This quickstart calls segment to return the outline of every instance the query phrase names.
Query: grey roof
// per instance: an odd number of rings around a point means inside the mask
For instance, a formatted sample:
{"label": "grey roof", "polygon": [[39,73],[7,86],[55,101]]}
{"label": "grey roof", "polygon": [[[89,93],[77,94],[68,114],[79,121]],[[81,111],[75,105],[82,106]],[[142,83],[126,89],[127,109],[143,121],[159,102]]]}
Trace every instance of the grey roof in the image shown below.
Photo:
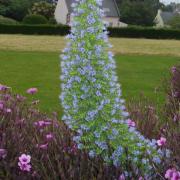
{"label": "grey roof", "polygon": [[175,14],[171,12],[161,12],[161,16],[163,20],[163,21],[165,24],[169,22]]}
{"label": "grey roof", "polygon": [[[116,5],[116,0],[103,0],[102,10],[103,8],[105,12],[105,15],[108,17],[118,17],[120,16],[117,4]],[[75,2],[75,0],[65,0],[68,8],[69,13],[70,12],[72,12],[71,3]]]}

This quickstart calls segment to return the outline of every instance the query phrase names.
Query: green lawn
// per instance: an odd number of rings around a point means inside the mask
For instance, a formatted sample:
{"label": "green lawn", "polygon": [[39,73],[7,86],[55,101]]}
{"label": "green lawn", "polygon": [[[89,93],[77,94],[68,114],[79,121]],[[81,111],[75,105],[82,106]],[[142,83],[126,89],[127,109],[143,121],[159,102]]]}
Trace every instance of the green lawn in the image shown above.
{"label": "green lawn", "polygon": [[[40,52],[0,51],[0,83],[5,84],[12,87],[13,90],[18,93],[25,94],[26,89],[32,87],[37,87],[39,91],[35,98],[40,100],[41,104],[40,105],[41,110],[50,112],[55,111],[61,112],[60,103],[58,97],[60,93],[60,82],[59,78],[60,74],[59,59],[59,53],[55,52]],[[162,93],[155,94],[155,89],[161,86],[161,81],[164,76],[168,75],[168,71],[170,67],[176,64],[180,63],[180,58],[178,57],[169,56],[127,55],[116,55],[117,69],[119,79],[122,85],[123,95],[127,100],[138,96],[142,92],[149,97],[153,99],[157,96],[160,102],[162,102],[164,98]]]}

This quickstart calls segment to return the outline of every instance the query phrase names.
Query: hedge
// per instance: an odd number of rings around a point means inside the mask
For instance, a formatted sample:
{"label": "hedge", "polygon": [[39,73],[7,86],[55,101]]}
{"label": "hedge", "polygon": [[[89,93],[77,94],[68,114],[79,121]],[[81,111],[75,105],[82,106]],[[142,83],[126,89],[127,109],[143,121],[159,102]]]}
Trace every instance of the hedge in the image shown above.
{"label": "hedge", "polygon": [[[108,28],[109,32],[109,35],[112,37],[121,37],[136,38],[140,38],[159,39],[179,39],[180,41],[180,30],[168,29],[159,29],[151,28],[133,27],[129,27],[125,28]],[[51,35],[61,35],[63,36],[69,33],[70,29],[68,26],[58,25],[25,25],[21,24],[17,25],[8,25],[0,24],[0,34],[26,34]]]}
{"label": "hedge", "polygon": [[6,25],[0,24],[0,34],[24,34],[31,35],[35,34],[40,35],[63,35],[61,36],[68,34],[70,29],[68,26],[64,26],[56,25],[57,26],[51,25],[27,25],[23,24],[17,25]]}

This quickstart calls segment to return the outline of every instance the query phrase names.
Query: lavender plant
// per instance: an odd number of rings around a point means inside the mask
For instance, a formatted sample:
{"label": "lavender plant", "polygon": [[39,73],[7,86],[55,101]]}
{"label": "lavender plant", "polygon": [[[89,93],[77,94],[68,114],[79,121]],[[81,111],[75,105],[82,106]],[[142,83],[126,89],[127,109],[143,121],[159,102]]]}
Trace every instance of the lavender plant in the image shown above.
{"label": "lavender plant", "polygon": [[64,110],[64,115],[62,119],[68,126],[78,134],[74,136],[74,140],[78,145],[78,149],[85,149],[89,151],[89,156],[93,157],[97,155],[101,155],[106,163],[113,163],[114,166],[121,167],[126,177],[136,177],[138,173],[145,177],[150,177],[153,173],[153,163],[157,164],[161,163],[160,156],[156,150],[156,141],[151,141],[143,137],[135,128],[128,124],[128,113],[125,108],[124,101],[121,97],[121,90],[115,70],[116,67],[112,52],[108,52],[108,48],[111,46],[108,41],[107,31],[103,21],[104,14],[101,8],[102,4],[101,0],[78,0],[71,6],[75,9],[72,14],[73,18],[71,33],[67,37],[69,41],[61,56],[62,59],[61,64],[62,73],[61,77],[62,83],[62,93],[60,97]]}

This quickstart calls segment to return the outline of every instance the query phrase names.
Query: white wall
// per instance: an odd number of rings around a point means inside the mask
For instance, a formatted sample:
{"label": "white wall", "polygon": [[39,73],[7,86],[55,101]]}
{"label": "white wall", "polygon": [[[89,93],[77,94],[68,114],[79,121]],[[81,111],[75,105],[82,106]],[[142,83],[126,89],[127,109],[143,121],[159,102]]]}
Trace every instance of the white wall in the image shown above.
{"label": "white wall", "polygon": [[66,24],[67,17],[68,11],[65,1],[66,0],[58,0],[58,1],[55,11],[55,18],[57,22],[57,23]]}

